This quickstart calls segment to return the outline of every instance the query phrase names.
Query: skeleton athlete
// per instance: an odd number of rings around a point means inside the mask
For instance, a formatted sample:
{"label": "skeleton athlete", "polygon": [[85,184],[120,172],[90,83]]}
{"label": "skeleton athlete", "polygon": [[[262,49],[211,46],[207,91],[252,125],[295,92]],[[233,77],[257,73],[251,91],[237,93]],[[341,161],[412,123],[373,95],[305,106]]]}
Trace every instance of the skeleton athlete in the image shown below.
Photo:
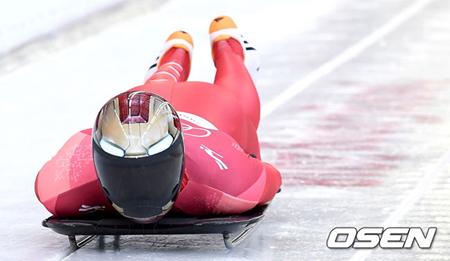
{"label": "skeleton athlete", "polygon": [[205,215],[238,214],[271,201],[281,186],[281,174],[271,165],[261,161],[257,131],[260,115],[260,105],[258,95],[252,79],[257,70],[255,57],[256,51],[243,40],[233,20],[225,15],[213,20],[210,26],[210,34],[213,61],[217,69],[214,84],[202,82],[187,82],[191,64],[193,42],[190,35],[182,31],[175,32],[168,38],[160,55],[147,72],[144,85],[136,87],[109,100],[100,111],[93,128],[80,131],[70,138],[52,159],[43,166],[36,179],[35,189],[38,199],[54,215],[60,217],[80,216],[92,211],[117,212],[137,222],[146,223],[155,222],[169,212],[179,212],[191,215]]}

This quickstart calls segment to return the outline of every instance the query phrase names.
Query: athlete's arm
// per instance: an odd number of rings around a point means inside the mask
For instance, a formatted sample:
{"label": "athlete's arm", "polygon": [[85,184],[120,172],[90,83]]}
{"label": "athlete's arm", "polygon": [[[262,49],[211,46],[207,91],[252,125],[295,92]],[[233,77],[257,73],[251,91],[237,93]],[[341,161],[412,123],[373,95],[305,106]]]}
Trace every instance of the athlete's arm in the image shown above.
{"label": "athlete's arm", "polygon": [[100,184],[97,179],[92,158],[91,135],[91,129],[87,129],[79,132],[72,136],[63,146],[53,158],[44,165],[37,175],[35,183],[35,192],[38,199],[53,215],[63,217],[70,217],[83,215],[89,212],[100,210],[115,212],[104,194]]}
{"label": "athlete's arm", "polygon": [[282,182],[281,176],[279,171],[269,163],[261,162],[263,165],[265,170],[266,178],[266,182],[263,194],[260,199],[258,205],[263,205],[272,200],[275,195],[279,190]]}

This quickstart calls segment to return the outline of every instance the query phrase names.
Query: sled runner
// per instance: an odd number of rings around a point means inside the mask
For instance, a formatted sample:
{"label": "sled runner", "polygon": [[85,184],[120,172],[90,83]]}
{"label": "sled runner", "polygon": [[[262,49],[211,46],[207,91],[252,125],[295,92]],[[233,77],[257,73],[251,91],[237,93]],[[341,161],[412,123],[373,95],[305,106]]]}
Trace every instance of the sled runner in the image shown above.
{"label": "sled runner", "polygon": [[[119,215],[107,215],[92,214],[84,217],[72,218],[59,218],[52,216],[42,221],[42,225],[60,234],[67,235],[71,246],[76,250],[86,244],[98,235],[139,235],[200,234],[222,234],[225,245],[228,249],[232,249],[243,241],[254,229],[259,224],[263,218],[269,204],[265,205],[256,207],[251,210],[241,214],[226,216],[200,217],[173,215],[166,216],[156,223],[150,224],[142,224],[136,223]],[[88,236],[82,240],[78,241],[74,236],[84,235]],[[232,238],[230,234],[238,234]]]}

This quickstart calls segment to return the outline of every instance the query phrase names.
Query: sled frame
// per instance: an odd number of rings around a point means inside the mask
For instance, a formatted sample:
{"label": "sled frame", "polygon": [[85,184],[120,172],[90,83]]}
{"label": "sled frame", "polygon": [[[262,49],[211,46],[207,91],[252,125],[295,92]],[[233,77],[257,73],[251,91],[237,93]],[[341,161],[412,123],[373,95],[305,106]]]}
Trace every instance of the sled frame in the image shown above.
{"label": "sled frame", "polygon": [[[60,218],[52,216],[46,219],[42,223],[43,226],[51,229],[60,234],[68,236],[70,246],[75,250],[80,248],[87,244],[100,235],[160,235],[183,234],[221,234],[225,245],[229,249],[233,249],[245,240],[254,230],[264,217],[267,209],[268,205],[256,207],[253,209],[244,213],[228,216],[194,217],[190,216],[170,215],[153,224],[142,224],[136,223],[119,215],[104,215],[94,214],[79,218]],[[86,236],[78,240],[76,236]],[[237,235],[232,237],[233,233]]]}

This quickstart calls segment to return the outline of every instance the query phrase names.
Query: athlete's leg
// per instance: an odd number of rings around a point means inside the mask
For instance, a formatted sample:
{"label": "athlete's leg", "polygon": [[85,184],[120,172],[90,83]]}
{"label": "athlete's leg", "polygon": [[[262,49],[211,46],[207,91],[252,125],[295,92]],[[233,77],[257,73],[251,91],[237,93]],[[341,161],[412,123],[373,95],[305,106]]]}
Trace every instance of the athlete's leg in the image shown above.
{"label": "athlete's leg", "polygon": [[[212,53],[214,62],[217,69],[215,80],[215,84],[227,89],[242,102],[242,106],[246,115],[251,121],[256,129],[259,125],[260,113],[260,103],[257,91],[252,78],[244,61],[246,53],[244,49],[244,42],[236,26],[231,18],[225,16],[216,18],[210,25],[210,34],[212,46]],[[247,50],[255,50],[248,46]]]}
{"label": "athlete's leg", "polygon": [[186,81],[189,75],[193,46],[193,42],[191,37],[188,33],[181,31],[176,31],[170,35],[166,42],[160,55],[157,57],[155,62],[148,70],[145,77],[145,83],[154,82],[179,82]]}

